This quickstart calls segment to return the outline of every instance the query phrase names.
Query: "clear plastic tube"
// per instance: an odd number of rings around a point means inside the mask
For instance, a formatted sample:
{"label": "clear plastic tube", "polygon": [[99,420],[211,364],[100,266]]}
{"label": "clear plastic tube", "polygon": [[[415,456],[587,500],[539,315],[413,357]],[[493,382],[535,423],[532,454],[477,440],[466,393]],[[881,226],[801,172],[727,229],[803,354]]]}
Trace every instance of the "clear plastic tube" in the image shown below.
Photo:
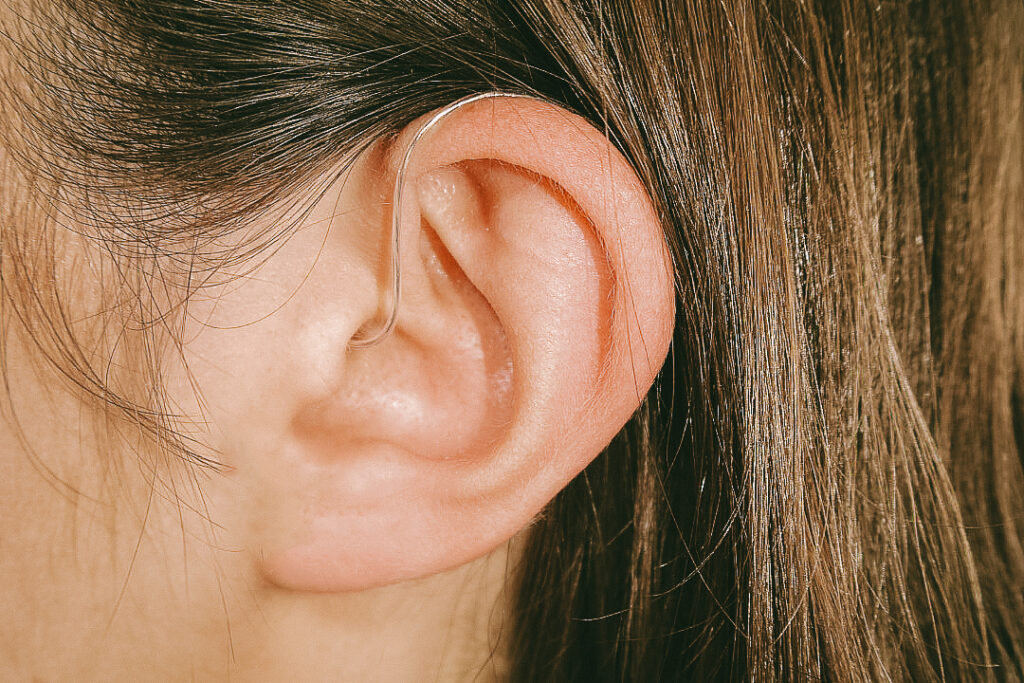
{"label": "clear plastic tube", "polygon": [[[498,91],[471,95],[455,101],[439,110],[419,128],[407,147],[397,173],[393,192],[391,236],[390,242],[391,260],[390,296],[391,302],[390,309],[382,327],[371,335],[363,335],[352,339],[349,343],[350,348],[363,349],[373,347],[388,337],[396,325],[401,298],[401,243],[400,239],[403,195],[406,174],[410,161],[418,143],[428,132],[447,116],[464,105],[477,101],[494,97],[522,97],[522,95]],[[384,292],[385,297],[389,294]]]}

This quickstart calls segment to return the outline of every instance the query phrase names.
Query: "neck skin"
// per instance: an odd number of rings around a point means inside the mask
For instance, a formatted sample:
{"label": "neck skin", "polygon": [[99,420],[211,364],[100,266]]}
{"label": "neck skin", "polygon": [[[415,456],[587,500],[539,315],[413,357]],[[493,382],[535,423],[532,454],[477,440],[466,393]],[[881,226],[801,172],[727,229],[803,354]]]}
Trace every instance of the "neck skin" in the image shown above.
{"label": "neck skin", "polygon": [[[358,593],[320,594],[288,592],[265,582],[245,558],[250,554],[230,547],[217,526],[203,518],[204,499],[230,496],[231,481],[219,475],[190,476],[180,462],[164,466],[154,487],[146,453],[104,451],[79,402],[60,389],[61,381],[41,370],[15,336],[9,336],[4,358],[15,395],[0,407],[0,613],[13,617],[0,622],[0,680],[266,680],[481,681],[501,679],[506,578],[512,555],[507,544],[479,560],[446,573]],[[23,434],[15,429],[14,409]]]}

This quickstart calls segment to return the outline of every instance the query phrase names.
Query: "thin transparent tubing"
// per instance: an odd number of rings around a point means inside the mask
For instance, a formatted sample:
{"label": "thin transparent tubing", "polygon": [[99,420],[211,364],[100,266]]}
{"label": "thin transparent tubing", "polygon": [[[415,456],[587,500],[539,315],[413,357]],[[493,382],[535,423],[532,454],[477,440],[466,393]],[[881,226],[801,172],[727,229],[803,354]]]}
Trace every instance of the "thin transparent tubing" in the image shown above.
{"label": "thin transparent tubing", "polygon": [[495,97],[524,97],[515,93],[496,91],[471,95],[455,101],[436,112],[433,116],[420,127],[405,150],[402,162],[397,173],[393,192],[391,238],[391,309],[382,327],[373,335],[354,338],[349,342],[349,347],[361,349],[369,348],[381,342],[393,331],[398,317],[401,294],[401,254],[400,233],[402,213],[402,203],[406,172],[417,144],[425,134],[449,114],[466,104],[484,99]]}

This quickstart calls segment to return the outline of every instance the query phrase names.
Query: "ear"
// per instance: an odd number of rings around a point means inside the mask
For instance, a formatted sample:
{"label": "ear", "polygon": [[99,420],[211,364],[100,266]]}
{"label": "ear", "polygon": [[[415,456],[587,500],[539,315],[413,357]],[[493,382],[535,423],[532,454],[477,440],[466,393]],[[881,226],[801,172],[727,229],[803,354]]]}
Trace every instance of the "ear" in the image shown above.
{"label": "ear", "polygon": [[[674,319],[673,279],[661,227],[644,186],[616,147],[586,121],[556,106],[526,98],[497,98],[472,102],[454,111],[418,142],[406,175],[402,221],[402,303],[394,333],[377,347],[356,350],[348,345],[359,328],[374,325],[379,289],[344,282],[346,263],[363,258],[367,272],[380,273],[378,252],[366,249],[335,256],[325,241],[316,268],[354,293],[344,315],[336,297],[311,296],[302,305],[303,321],[324,321],[308,366],[332,369],[315,380],[302,381],[302,367],[280,381],[281,390],[265,392],[290,419],[258,484],[245,487],[264,509],[252,526],[261,570],[274,584],[300,590],[354,590],[430,574],[460,565],[495,549],[521,529],[611,441],[641,403],[666,357]],[[424,118],[411,124],[386,152],[364,153],[350,173],[357,179],[339,200],[353,225],[375,235],[387,234],[387,203],[401,156]],[[306,334],[290,337],[291,352],[303,356]],[[235,462],[240,477],[246,462]]]}

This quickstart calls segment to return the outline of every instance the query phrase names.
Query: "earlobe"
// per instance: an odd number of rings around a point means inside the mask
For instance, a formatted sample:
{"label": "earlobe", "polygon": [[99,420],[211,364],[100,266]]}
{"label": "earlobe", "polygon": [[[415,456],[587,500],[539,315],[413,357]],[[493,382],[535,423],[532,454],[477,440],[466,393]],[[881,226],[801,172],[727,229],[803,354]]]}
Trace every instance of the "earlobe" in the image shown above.
{"label": "earlobe", "polygon": [[[293,407],[288,458],[281,464],[304,484],[274,489],[275,505],[283,516],[260,532],[261,569],[272,582],[292,589],[327,591],[360,589],[450,569],[492,550],[516,533],[606,446],[642,401],[667,353],[674,313],[672,278],[660,227],[643,186],[621,154],[593,127],[558,107],[523,98],[503,98],[462,107],[419,144],[408,177],[410,196],[402,220],[406,256],[402,265],[404,298],[393,336],[375,348],[354,351],[340,338],[334,345],[345,357],[342,380],[328,392]],[[393,154],[383,178],[393,178],[397,154]],[[395,151],[408,143],[411,132],[397,140]],[[303,455],[315,443],[320,456]]]}

